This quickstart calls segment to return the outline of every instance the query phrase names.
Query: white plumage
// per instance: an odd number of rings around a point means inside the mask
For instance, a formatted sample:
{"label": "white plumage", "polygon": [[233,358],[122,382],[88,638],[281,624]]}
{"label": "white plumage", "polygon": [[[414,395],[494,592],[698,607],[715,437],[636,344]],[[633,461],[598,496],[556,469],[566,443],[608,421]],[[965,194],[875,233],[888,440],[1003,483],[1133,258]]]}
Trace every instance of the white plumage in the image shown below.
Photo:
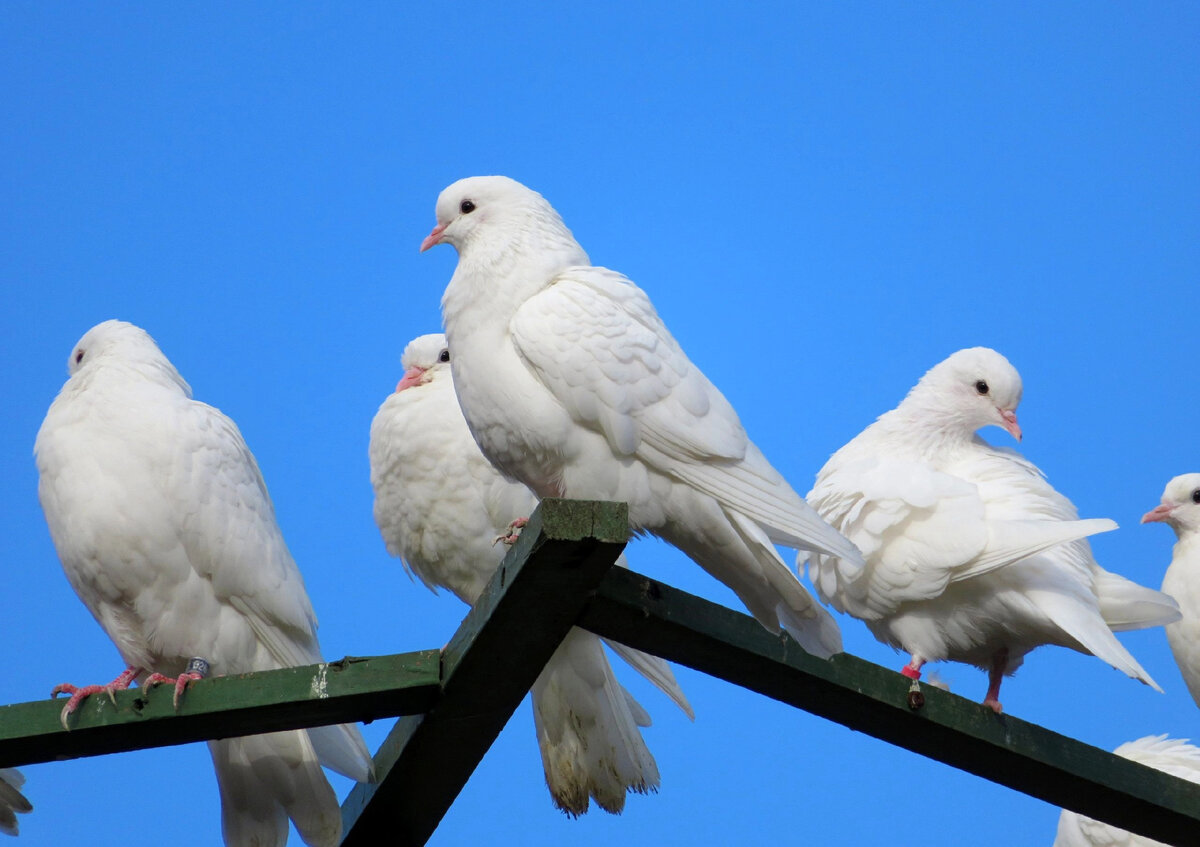
{"label": "white plumage", "polygon": [[[1117,755],[1192,782],[1200,783],[1200,749],[1182,740],[1161,735],[1145,737],[1122,744],[1113,752]],[[1060,816],[1054,847],[1168,847],[1161,842],[1129,832],[1064,809]]]}
{"label": "white plumage", "polygon": [[537,495],[626,501],[634,531],[649,531],[670,542],[735,591],[759,621],[774,632],[785,626],[808,651],[825,656],[841,649],[840,634],[832,617],[813,600],[773,547],[773,543],[828,552],[859,562],[858,552],[817,516],[753,445],[728,401],[686,356],[640,288],[619,273],[589,265],[588,257],[544,197],[506,177],[476,177],[458,181],[443,191],[436,204],[437,225],[421,248],[444,242],[456,247],[460,261],[441,301],[457,393],[470,428],[485,456],[508,476],[529,486]]}
{"label": "white plumage", "polygon": [[926,661],[956,660],[988,670],[991,682],[985,703],[997,710],[1001,676],[1013,673],[1029,651],[1042,644],[1056,644],[1098,656],[1130,676],[1159,688],[1112,632],[1164,624],[1180,617],[1171,598],[1099,568],[1084,537],[1117,527],[1106,519],[1079,520],[1073,504],[1049,485],[1039,470],[1015,451],[992,447],[974,433],[983,426],[998,425],[1020,438],[1015,411],[1023,392],[1019,374],[1003,356],[984,347],[961,350],[930,370],[900,404],[835,453],[818,474],[808,501],[862,550],[868,566],[822,554],[810,558],[810,576],[822,599],[864,621],[877,639],[912,654],[904,673],[915,678]]}
{"label": "white plumage", "polygon": [[[130,669],[177,676],[191,657],[205,658],[216,676],[321,662],[314,615],[300,574],[282,538],[262,476],[236,425],[216,409],[193,399],[188,385],[143,329],[121,321],[106,321],[89,330],[73,349],[68,364],[69,378],[50,408],[35,442],[40,500],[67,579],[112,640]],[[360,782],[371,778],[371,758],[356,727],[344,725],[209,742],[221,794],[226,844],[262,847],[285,844],[289,816],[308,845],[335,845],[341,838],[341,811],[320,762]]]}
{"label": "white plumage", "polygon": [[29,813],[33,807],[20,791],[25,781],[24,776],[17,770],[13,768],[0,769],[0,833],[15,836],[19,834],[18,820],[15,815],[19,813]]}
{"label": "white plumage", "polygon": [[[407,373],[372,421],[370,443],[371,477],[376,496],[374,513],[388,550],[429,588],[446,587],[467,604],[475,603],[507,550],[493,541],[514,517],[531,514],[537,501],[527,487],[506,480],[486,461],[471,437],[454,392],[445,336],[437,334],[417,337],[406,348],[401,362]],[[643,792],[657,788],[660,774],[638,728],[649,724],[649,716],[617,680],[597,636],[573,628],[533,685],[532,697],[536,730],[548,786],[557,807],[574,816],[588,811],[590,796],[606,811],[621,812],[628,791]],[[692,712],[666,661],[614,643],[620,656],[670,696],[690,717]]]}
{"label": "white plumage", "polygon": [[1173,528],[1177,536],[1172,560],[1164,576],[1162,589],[1179,603],[1182,618],[1166,627],[1167,638],[1188,689],[1196,703],[1200,706],[1200,473],[1190,473],[1174,477],[1166,486],[1159,506],[1144,515],[1141,522],[1165,522]]}

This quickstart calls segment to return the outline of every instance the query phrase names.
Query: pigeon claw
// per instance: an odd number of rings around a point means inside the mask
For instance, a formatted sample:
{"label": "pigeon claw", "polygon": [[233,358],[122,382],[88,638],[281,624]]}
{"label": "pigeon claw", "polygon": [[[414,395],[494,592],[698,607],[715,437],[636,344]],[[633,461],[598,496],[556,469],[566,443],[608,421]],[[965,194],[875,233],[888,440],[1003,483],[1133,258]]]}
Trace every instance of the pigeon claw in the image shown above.
{"label": "pigeon claw", "polygon": [[520,530],[524,528],[528,523],[528,517],[520,517],[509,523],[507,533],[496,536],[493,541],[493,546],[502,542],[507,545],[510,546],[516,542],[520,536]]}
{"label": "pigeon claw", "polygon": [[60,694],[66,694],[70,695],[60,714],[60,721],[64,729],[69,729],[68,720],[70,715],[76,711],[84,699],[93,694],[100,693],[106,693],[114,705],[116,705],[115,691],[125,691],[141,671],[141,668],[128,668],[111,682],[105,685],[91,685],[79,687],[69,683],[63,683],[55,686],[51,694],[51,698],[55,698]]}
{"label": "pigeon claw", "polygon": [[147,677],[142,687],[146,689],[165,683],[174,684],[173,704],[174,710],[178,711],[181,698],[189,682],[203,679],[208,675],[209,663],[202,659],[192,658],[184,672],[173,678],[156,672]]}

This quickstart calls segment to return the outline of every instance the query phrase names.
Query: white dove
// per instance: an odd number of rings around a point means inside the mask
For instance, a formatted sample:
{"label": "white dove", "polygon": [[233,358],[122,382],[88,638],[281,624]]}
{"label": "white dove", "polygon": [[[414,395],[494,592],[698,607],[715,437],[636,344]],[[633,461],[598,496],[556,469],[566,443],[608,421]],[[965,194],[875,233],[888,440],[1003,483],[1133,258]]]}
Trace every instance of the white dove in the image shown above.
{"label": "white dove", "polygon": [[1166,626],[1167,637],[1175,659],[1193,699],[1200,705],[1200,473],[1190,473],[1174,477],[1165,488],[1160,505],[1143,516],[1142,523],[1163,522],[1172,527],[1177,535],[1172,561],[1164,576],[1162,590],[1178,601],[1183,618]]}
{"label": "white dove", "polygon": [[998,425],[1020,439],[1015,411],[1022,394],[1021,378],[1006,358],[986,347],[961,350],[930,370],[899,404],[834,454],[818,474],[808,500],[865,554],[867,566],[823,554],[811,557],[809,574],[820,596],[837,608],[863,620],[877,639],[912,655],[903,673],[917,680],[926,661],[954,660],[976,665],[990,673],[985,704],[1000,712],[998,696],[1002,677],[1014,673],[1027,652],[1042,644],[1055,644],[1092,654],[1161,691],[1112,633],[1168,623],[1180,617],[1173,599],[1099,568],[1084,537],[1117,527],[1108,519],[1079,520],[1073,504],[1048,484],[1039,470],[1015,451],[993,447],[974,434],[981,426]]}
{"label": "white dove", "polygon": [[33,807],[20,791],[25,781],[24,776],[17,770],[13,768],[0,769],[0,833],[15,836],[19,833],[18,821],[15,815],[19,813],[29,813]]}
{"label": "white dove", "polygon": [[[455,397],[445,335],[433,334],[415,338],[401,356],[405,374],[372,421],[369,454],[375,496],[374,515],[388,549],[432,591],[444,586],[473,606],[507,550],[493,541],[515,514],[530,514],[538,502],[528,487],[505,480],[485,459],[472,438]],[[573,628],[534,683],[532,694],[535,724],[547,783],[557,808],[573,816],[587,812],[590,796],[606,811],[617,813],[623,809],[627,791],[646,792],[657,788],[660,774],[637,726],[650,725],[648,714],[618,682],[596,635]],[[692,711],[667,662],[610,641],[610,646],[692,717]]]}
{"label": "white dove", "polygon": [[840,633],[831,615],[816,603],[775,550],[773,543],[827,552],[860,562],[858,551],[816,515],[750,441],[730,403],[687,357],[639,287],[618,273],[593,265],[553,208],[541,195],[504,176],[466,178],[444,189],[436,204],[437,224],[420,248],[448,242],[458,250],[458,265],[441,301],[457,393],[470,429],[485,456],[507,476],[528,485],[536,495],[626,501],[633,531],[648,531],[675,545],[733,590],[763,625],[776,633],[782,625],[810,652],[824,657],[841,650]]}
{"label": "white dove", "polygon": [[[1117,755],[1192,782],[1200,783],[1200,749],[1182,740],[1160,736],[1149,736],[1122,744],[1113,752]],[[1129,832],[1064,809],[1060,816],[1054,847],[1168,847],[1161,842]]]}
{"label": "white dove", "polygon": [[[35,441],[40,502],[69,582],[117,647],[129,669],[108,686],[59,688],[81,695],[126,687],[135,679],[190,678],[184,670],[206,664],[216,676],[321,662],[315,618],[300,574],[284,542],[262,476],[235,423],[215,408],[191,399],[191,389],[145,331],[126,322],[106,321],[89,330],[73,348],[68,363],[69,378],[50,408]],[[372,778],[372,762],[357,727],[339,725],[209,742],[221,795],[224,837],[227,845],[284,845],[290,817],[307,845],[336,845],[342,833],[338,801],[322,770],[321,763],[360,782]]]}

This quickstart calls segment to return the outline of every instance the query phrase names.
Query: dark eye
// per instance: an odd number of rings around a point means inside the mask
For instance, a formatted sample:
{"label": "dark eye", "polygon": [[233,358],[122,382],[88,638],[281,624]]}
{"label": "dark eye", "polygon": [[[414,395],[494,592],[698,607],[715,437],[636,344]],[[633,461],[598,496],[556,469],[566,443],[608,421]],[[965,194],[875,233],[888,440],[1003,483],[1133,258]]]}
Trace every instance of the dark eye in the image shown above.
{"label": "dark eye", "polygon": [[1200,489],[1195,489],[1191,494],[1191,498],[1192,502],[1196,503],[1200,503]]}
{"label": "dark eye", "polygon": [[448,363],[450,360],[450,355],[448,349],[444,349],[439,353],[438,360],[439,363]]}
{"label": "dark eye", "polygon": [[82,360],[84,356],[84,351],[81,349],[76,352],[74,358],[75,364],[79,364]]}
{"label": "dark eye", "polygon": [[474,211],[476,207],[473,201],[468,199],[462,201],[460,205],[460,212],[463,214],[468,214]]}
{"label": "dark eye", "polygon": [[975,388],[980,395],[987,395],[989,391],[989,387],[986,381],[980,380],[975,383]]}

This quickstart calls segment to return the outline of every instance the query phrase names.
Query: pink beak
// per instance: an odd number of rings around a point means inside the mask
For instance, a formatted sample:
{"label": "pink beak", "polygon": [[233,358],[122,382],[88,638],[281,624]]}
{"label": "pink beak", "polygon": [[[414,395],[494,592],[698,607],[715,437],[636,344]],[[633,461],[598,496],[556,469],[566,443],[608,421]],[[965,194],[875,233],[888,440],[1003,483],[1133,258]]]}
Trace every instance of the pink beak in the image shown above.
{"label": "pink beak", "polygon": [[423,252],[436,245],[441,243],[441,237],[448,224],[440,224],[435,226],[428,236],[422,242],[420,246],[420,252]]}
{"label": "pink beak", "polygon": [[1170,516],[1173,509],[1171,505],[1164,503],[1146,513],[1141,519],[1142,524],[1153,522],[1166,522]]}
{"label": "pink beak", "polygon": [[411,387],[420,384],[426,369],[418,367],[411,367],[405,373],[403,377],[398,383],[395,389],[397,393]]}
{"label": "pink beak", "polygon": [[1022,434],[1015,411],[1007,410],[998,410],[1003,421],[1003,428],[1007,431],[1018,441],[1022,441]]}

